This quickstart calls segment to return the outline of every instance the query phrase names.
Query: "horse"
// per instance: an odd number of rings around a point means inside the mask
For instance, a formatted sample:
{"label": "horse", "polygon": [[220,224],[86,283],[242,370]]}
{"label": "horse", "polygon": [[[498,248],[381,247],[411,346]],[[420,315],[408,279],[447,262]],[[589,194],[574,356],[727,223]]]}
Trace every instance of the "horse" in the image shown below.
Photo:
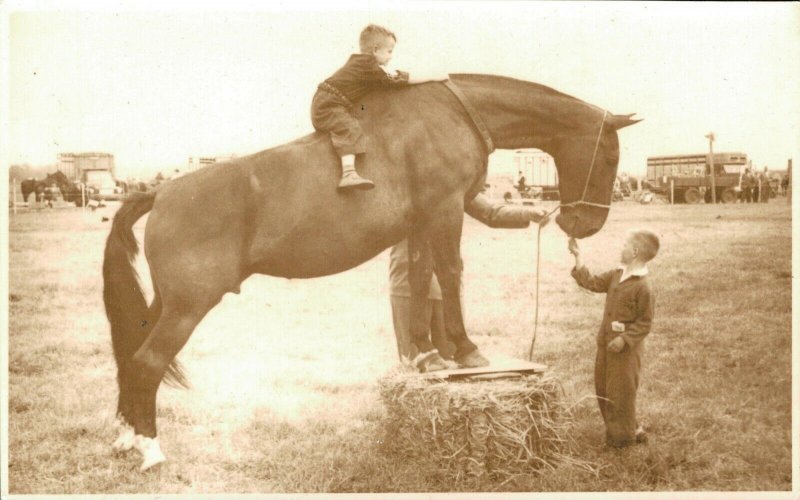
{"label": "horse", "polygon": [[[453,74],[449,80],[371,92],[352,107],[369,140],[368,154],[356,157],[358,171],[376,182],[371,192],[336,193],[340,161],[327,134],[316,132],[276,147],[204,168],[165,183],[152,192],[131,194],[118,209],[106,242],[103,265],[104,303],[110,325],[119,392],[116,413],[123,430],[113,445],[116,450],[138,449],[143,458],[141,471],[165,461],[156,432],[156,393],[162,381],[173,386],[188,384],[175,357],[200,321],[228,293],[239,293],[241,283],[254,273],[287,278],[313,278],[342,272],[357,266],[404,239],[409,239],[412,339],[421,354],[434,350],[426,332],[423,311],[434,266],[442,290],[447,337],[456,345],[455,359],[462,366],[484,366],[488,363],[466,334],[459,298],[461,269],[460,242],[465,205],[484,187],[489,155],[493,149],[539,148],[553,155],[559,172],[561,204],[556,223],[566,234],[582,239],[600,230],[607,218],[619,157],[618,129],[638,122],[629,115],[617,115],[537,83],[493,75]],[[132,225],[149,211],[144,237],[144,249],[153,282],[154,298],[148,306],[132,262],[139,250]]]}
{"label": "horse", "polygon": [[32,194],[34,194],[34,201],[37,202],[41,201],[45,190],[45,184],[42,182],[34,178],[31,178],[24,180],[20,183],[20,187],[24,202],[28,203],[28,197]]}
{"label": "horse", "polygon": [[51,174],[48,174],[43,182],[45,185],[56,186],[61,192],[63,200],[67,202],[71,202],[80,205],[81,201],[81,190],[74,182],[70,181],[64,173],[60,171],[57,171]]}

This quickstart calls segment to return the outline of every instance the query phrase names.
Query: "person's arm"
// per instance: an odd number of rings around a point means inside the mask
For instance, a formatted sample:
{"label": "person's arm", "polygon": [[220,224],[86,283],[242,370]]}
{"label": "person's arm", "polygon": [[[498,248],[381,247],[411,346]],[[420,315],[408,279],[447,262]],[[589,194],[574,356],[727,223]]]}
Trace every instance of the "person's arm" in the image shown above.
{"label": "person's arm", "polygon": [[525,206],[510,205],[505,203],[494,203],[482,194],[478,194],[465,208],[466,213],[480,222],[492,228],[524,228],[528,227],[531,221],[546,224],[549,220],[544,209]]}
{"label": "person's arm", "polygon": [[[419,84],[429,82],[438,82],[445,81],[449,79],[449,75],[445,73],[443,74],[423,74],[417,75],[416,72],[414,77],[410,77],[409,73],[406,73],[408,80],[408,84]],[[404,73],[399,71],[398,71],[398,73]]]}
{"label": "person's arm", "polygon": [[655,298],[649,286],[641,286],[636,298],[636,320],[632,323],[626,325],[625,331],[620,335],[629,346],[633,347],[640,342],[650,333],[654,312]]}
{"label": "person's arm", "polygon": [[614,271],[608,271],[599,275],[595,275],[591,274],[583,262],[579,247],[575,238],[570,238],[569,243],[569,251],[575,256],[575,266],[571,271],[571,275],[581,287],[594,292],[600,293],[604,293],[608,291]]}

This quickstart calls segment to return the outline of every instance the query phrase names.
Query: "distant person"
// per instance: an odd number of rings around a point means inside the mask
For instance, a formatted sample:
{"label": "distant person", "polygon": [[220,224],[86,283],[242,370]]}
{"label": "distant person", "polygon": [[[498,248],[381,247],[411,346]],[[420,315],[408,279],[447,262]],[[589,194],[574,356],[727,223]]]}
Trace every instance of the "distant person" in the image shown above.
{"label": "distant person", "polygon": [[[408,279],[409,267],[408,241],[404,240],[393,247],[390,254],[390,295],[393,322],[399,357],[402,363],[410,364],[421,371],[434,371],[448,368],[447,362],[454,362],[455,345],[447,339],[444,324],[444,315],[441,289],[435,274],[432,276],[425,313],[426,321],[429,325],[429,336],[436,350],[425,353],[419,353],[411,338],[410,329],[410,301],[411,291]],[[545,210],[528,206],[507,205],[502,203],[493,203],[483,195],[479,194],[465,209],[466,213],[482,223],[494,228],[527,228],[531,221],[544,225],[549,221]]]}
{"label": "distant person", "polygon": [[768,172],[766,166],[764,170],[760,175],[761,185],[761,190],[759,194],[759,201],[763,203],[768,203],[771,196],[771,190],[770,179],[767,172]]}
{"label": "distant person", "polygon": [[744,171],[741,181],[741,201],[744,203],[752,203],[752,197],[753,177],[751,173],[749,168]]}
{"label": "distant person", "polygon": [[621,252],[619,267],[599,275],[592,275],[583,263],[577,241],[573,237],[569,241],[569,251],[575,256],[575,266],[570,273],[580,286],[591,291],[606,294],[605,308],[601,325],[596,337],[597,350],[595,364],[595,387],[601,414],[605,423],[607,445],[614,447],[624,447],[634,443],[646,441],[646,434],[636,417],[636,395],[639,383],[644,338],[650,333],[654,314],[654,296],[648,278],[648,262],[656,256],[660,245],[658,236],[650,230],[636,230],[628,233]]}
{"label": "distant person", "polygon": [[329,133],[335,150],[342,162],[342,175],[338,186],[339,190],[361,189],[365,190],[374,188],[373,182],[358,175],[355,169],[355,156],[366,152],[366,138],[359,122],[353,114],[353,105],[372,90],[379,88],[395,88],[430,81],[444,81],[446,77],[434,79],[411,79],[409,73],[398,71],[394,74],[388,74],[383,67],[390,62],[397,39],[394,33],[383,27],[371,24],[362,30],[359,41],[360,53],[351,55],[346,64],[318,86],[312,102],[311,111],[312,124],[316,130]]}

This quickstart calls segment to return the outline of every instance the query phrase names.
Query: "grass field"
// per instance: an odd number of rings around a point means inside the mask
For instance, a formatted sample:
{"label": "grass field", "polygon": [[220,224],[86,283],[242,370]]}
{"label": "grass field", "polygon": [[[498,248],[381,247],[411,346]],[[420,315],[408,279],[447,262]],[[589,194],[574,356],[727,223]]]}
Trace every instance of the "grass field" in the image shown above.
{"label": "grass field", "polygon": [[[9,357],[9,484],[11,493],[397,492],[420,491],[563,491],[790,490],[791,484],[791,221],[789,207],[781,200],[762,205],[686,206],[615,204],[604,230],[581,243],[589,268],[598,271],[616,264],[625,229],[647,225],[662,236],[662,252],[650,267],[657,296],[656,319],[645,355],[638,413],[651,435],[649,444],[619,451],[604,448],[602,422],[593,395],[594,332],[601,317],[604,297],[579,290],[570,277],[565,235],[552,224],[542,234],[541,318],[534,360],[550,365],[575,407],[576,457],[590,464],[592,472],[571,466],[501,484],[486,480],[458,481],[400,457],[381,452],[383,412],[376,381],[396,363],[387,286],[388,258],[386,253],[348,273],[316,280],[290,281],[258,276],[245,282],[240,295],[230,295],[203,320],[181,355],[194,387],[188,391],[162,388],[159,395],[159,436],[169,461],[155,470],[141,475],[138,454],[115,455],[111,449],[116,392],[115,371],[102,301],[101,258],[113,207],[93,213],[73,209],[10,214]],[[491,230],[468,218],[463,243],[466,322],[473,339],[487,355],[526,357],[532,329],[536,230]]]}

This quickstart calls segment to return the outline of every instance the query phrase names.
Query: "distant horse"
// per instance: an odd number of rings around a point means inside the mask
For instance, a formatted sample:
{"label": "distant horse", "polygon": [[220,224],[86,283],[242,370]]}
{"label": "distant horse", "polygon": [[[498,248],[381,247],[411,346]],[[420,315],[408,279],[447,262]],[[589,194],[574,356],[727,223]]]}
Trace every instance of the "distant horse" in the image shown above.
{"label": "distant horse", "polygon": [[63,200],[78,205],[82,204],[81,190],[74,182],[70,181],[64,173],[60,171],[47,175],[43,183],[47,185],[56,186],[61,192]]}
{"label": "distant horse", "polygon": [[[174,359],[200,321],[229,292],[238,293],[242,282],[254,273],[290,278],[311,278],[338,273],[355,267],[402,240],[409,238],[410,266],[412,338],[420,353],[434,350],[427,336],[423,312],[434,265],[442,290],[447,335],[457,348],[455,357],[461,366],[483,366],[486,362],[465,332],[459,298],[461,268],[460,245],[464,207],[484,186],[489,154],[493,149],[539,148],[554,156],[560,178],[561,211],[555,221],[566,234],[580,238],[595,234],[606,221],[619,158],[618,129],[636,122],[535,83],[488,75],[452,75],[450,82],[422,84],[401,89],[372,92],[353,108],[369,139],[368,153],[357,158],[359,172],[377,184],[373,191],[341,194],[336,191],[340,165],[327,134],[316,132],[281,146],[211,166],[163,184],[153,192],[131,194],[116,214],[106,245],[103,266],[105,308],[111,326],[112,344],[118,370],[118,416],[127,426],[114,444],[117,449],[137,448],[143,455],[142,471],[164,460],[156,435],[156,392],[162,380],[185,385],[183,374]],[[149,211],[143,243],[153,282],[154,299],[149,308],[132,264],[138,248],[131,226]]]}
{"label": "distant horse", "polygon": [[28,203],[28,197],[32,194],[34,194],[34,201],[38,202],[42,201],[46,185],[43,182],[33,178],[25,179],[20,183],[20,187],[24,202]]}

